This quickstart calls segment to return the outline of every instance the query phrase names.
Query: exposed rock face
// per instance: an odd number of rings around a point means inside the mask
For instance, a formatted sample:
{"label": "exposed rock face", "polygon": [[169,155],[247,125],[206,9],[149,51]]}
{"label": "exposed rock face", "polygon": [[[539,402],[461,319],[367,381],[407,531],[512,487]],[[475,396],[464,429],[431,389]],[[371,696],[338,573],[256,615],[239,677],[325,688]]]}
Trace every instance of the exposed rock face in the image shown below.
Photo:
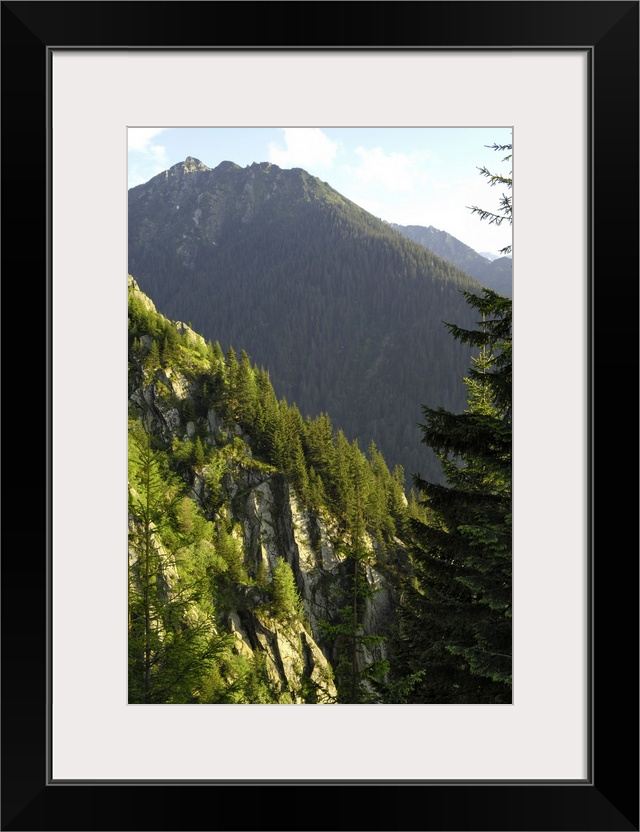
{"label": "exposed rock face", "polygon": [[[226,506],[227,524],[242,545],[244,568],[251,579],[261,577],[263,584],[272,580],[277,564],[282,558],[291,568],[302,603],[302,614],[283,621],[270,614],[269,596],[259,583],[235,586],[236,608],[225,611],[219,622],[220,630],[234,635],[236,653],[248,657],[259,651],[264,656],[268,675],[286,693],[283,701],[325,703],[337,701],[332,667],[338,658],[338,644],[324,633],[322,625],[335,623],[350,584],[349,561],[339,547],[344,545],[335,520],[326,512],[305,508],[283,474],[267,466],[255,464],[248,438],[237,424],[228,423],[211,407],[199,425],[206,428],[205,444],[233,446],[219,483],[219,493],[212,495],[208,465],[189,470],[190,494],[209,518],[222,505]],[[130,402],[148,415],[151,430],[166,442],[189,441],[197,431],[195,421],[182,417],[184,400],[194,393],[193,382],[172,367],[150,371],[140,368],[130,374]],[[364,601],[364,632],[383,634],[388,627],[394,605],[393,593],[382,575],[366,565],[367,582],[378,591]],[[384,656],[384,644],[362,649],[358,661],[362,664]],[[177,323],[178,332],[199,338],[187,326]],[[378,544],[369,537],[365,543],[373,553]],[[172,574],[164,575],[170,591]],[[129,285],[137,292],[135,281]]]}
{"label": "exposed rock face", "polygon": [[192,344],[197,345],[205,346],[205,341],[203,337],[195,332],[186,324],[180,321],[176,321],[175,326],[177,330],[182,336],[186,336]]}

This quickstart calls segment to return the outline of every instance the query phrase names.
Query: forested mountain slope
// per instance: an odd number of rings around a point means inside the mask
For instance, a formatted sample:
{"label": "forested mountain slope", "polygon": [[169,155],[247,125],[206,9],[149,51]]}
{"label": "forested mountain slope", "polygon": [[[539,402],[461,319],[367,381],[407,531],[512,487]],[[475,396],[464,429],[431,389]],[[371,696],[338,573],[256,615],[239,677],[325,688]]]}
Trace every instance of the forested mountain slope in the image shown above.
{"label": "forested mountain slope", "polygon": [[464,271],[478,281],[483,286],[492,290],[503,296],[512,297],[513,290],[512,281],[512,274],[513,266],[511,257],[498,257],[490,259],[480,254],[445,231],[439,230],[431,226],[427,227],[414,225],[404,226],[392,223],[391,226],[407,237],[424,246],[436,254]]}
{"label": "forested mountain slope", "polygon": [[129,279],[129,702],[133,703],[220,703],[319,704],[379,702],[388,670],[386,638],[394,626],[400,584],[408,570],[408,557],[400,538],[411,514],[419,516],[419,508],[407,506],[400,471],[391,472],[374,444],[364,451],[334,428],[328,415],[304,419],[297,408],[276,397],[266,372],[252,365],[248,356],[206,341],[185,324],[165,318],[130,275]]}
{"label": "forested mountain slope", "polygon": [[364,448],[373,440],[391,466],[402,465],[408,479],[414,472],[433,479],[442,476],[435,456],[421,442],[418,427],[423,403],[458,410],[464,406],[464,389],[459,382],[469,364],[469,349],[450,338],[443,324],[445,320],[471,326],[476,321],[460,292],[481,289],[471,277],[341,196],[327,184],[300,169],[284,170],[264,162],[243,168],[225,161],[213,169],[190,157],[129,192],[129,270],[166,316],[188,322],[206,338],[247,352],[257,364],[267,370],[277,395],[297,405],[303,417],[329,412],[351,442],[356,438]]}

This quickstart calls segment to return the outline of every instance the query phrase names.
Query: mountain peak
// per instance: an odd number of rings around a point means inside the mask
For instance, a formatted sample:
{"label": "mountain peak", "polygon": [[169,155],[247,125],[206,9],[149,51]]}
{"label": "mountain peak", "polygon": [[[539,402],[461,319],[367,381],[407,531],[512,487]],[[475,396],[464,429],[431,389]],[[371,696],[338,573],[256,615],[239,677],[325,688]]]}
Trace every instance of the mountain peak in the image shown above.
{"label": "mountain peak", "polygon": [[218,166],[214,169],[218,172],[224,172],[232,170],[241,170],[241,167],[237,164],[231,161],[225,160],[218,164]]}
{"label": "mountain peak", "polygon": [[189,155],[185,160],[174,165],[170,168],[170,172],[177,173],[190,173],[198,171],[208,171],[212,170],[198,159]]}

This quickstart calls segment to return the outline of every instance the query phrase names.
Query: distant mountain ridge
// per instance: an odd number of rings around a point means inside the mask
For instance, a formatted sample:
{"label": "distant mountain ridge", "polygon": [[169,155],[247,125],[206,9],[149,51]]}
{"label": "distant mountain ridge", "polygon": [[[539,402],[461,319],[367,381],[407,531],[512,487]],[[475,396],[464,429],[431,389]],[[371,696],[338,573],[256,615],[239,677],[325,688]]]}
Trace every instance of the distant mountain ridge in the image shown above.
{"label": "distant mountain ridge", "polygon": [[264,161],[243,168],[227,160],[212,169],[194,157],[189,157],[129,192],[129,271],[163,314],[175,320],[187,321],[206,338],[248,353],[268,372],[277,394],[298,405],[304,416],[328,413],[335,424],[364,448],[373,440],[391,465],[401,464],[407,473],[439,478],[440,470],[431,451],[419,442],[422,404],[461,410],[467,397],[461,380],[469,367],[470,351],[453,340],[442,322],[472,325],[475,319],[461,292],[481,292],[481,285],[466,273],[354,204],[321,180],[298,168],[285,170]]}
{"label": "distant mountain ridge", "polygon": [[512,297],[512,258],[495,255],[483,256],[445,231],[439,230],[431,226],[427,227],[414,225],[406,226],[391,223],[392,227],[404,235],[427,248],[473,277],[484,286],[508,297]]}

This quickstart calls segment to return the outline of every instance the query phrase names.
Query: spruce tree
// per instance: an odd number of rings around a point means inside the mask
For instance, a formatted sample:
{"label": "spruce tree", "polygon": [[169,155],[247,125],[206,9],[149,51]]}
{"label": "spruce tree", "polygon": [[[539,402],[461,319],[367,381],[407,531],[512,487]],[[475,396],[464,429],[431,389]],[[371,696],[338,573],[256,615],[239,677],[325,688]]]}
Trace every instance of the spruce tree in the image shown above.
{"label": "spruce tree", "polygon": [[271,588],[273,599],[272,605],[274,613],[279,620],[286,622],[301,616],[303,612],[303,604],[298,592],[293,571],[288,562],[280,555],[273,569]]}
{"label": "spruce tree", "polygon": [[[512,424],[512,301],[486,288],[481,295],[463,292],[468,304],[480,315],[476,329],[465,329],[453,324],[446,324],[454,339],[478,350],[465,381],[467,389],[467,409],[461,414],[424,406],[423,442],[434,450],[441,462],[446,480],[444,486],[414,476],[424,517],[410,511],[410,549],[415,569],[411,582],[407,585],[399,612],[399,626],[394,642],[394,680],[397,687],[405,680],[412,680],[403,690],[404,701],[430,703],[511,703],[512,679],[512,491],[511,462]],[[499,225],[504,221],[511,223],[512,196],[503,193],[498,214],[473,207],[482,219]],[[483,168],[480,173],[511,190],[511,176],[493,175]],[[511,145],[494,146],[494,150],[511,151]]]}
{"label": "spruce tree", "polygon": [[363,524],[360,529],[353,529],[348,541],[339,548],[344,557],[345,576],[343,587],[337,591],[339,608],[337,617],[331,621],[321,621],[320,626],[324,636],[332,642],[335,655],[333,667],[338,694],[338,704],[375,704],[381,701],[379,693],[381,684],[389,670],[389,663],[385,658],[373,656],[372,651],[386,641],[386,637],[367,631],[364,625],[366,611],[378,590],[371,580],[372,552],[365,546]]}
{"label": "spruce tree", "polygon": [[234,418],[243,426],[251,427],[255,420],[258,409],[257,397],[258,391],[255,374],[246,350],[242,350],[240,354],[240,361],[235,370],[235,374],[232,380],[232,392],[235,404]]}
{"label": "spruce tree", "polygon": [[206,529],[205,521],[186,508],[178,479],[168,471],[166,453],[154,446],[148,425],[133,421],[129,425],[129,516],[130,532],[129,555],[129,704],[193,703],[203,701],[220,657],[230,649],[230,639],[217,633],[206,562],[200,563],[198,542],[193,534],[195,523]]}
{"label": "spruce tree", "polygon": [[458,340],[481,345],[481,351],[466,380],[469,393],[469,409],[460,414],[424,407],[423,441],[435,450],[442,462],[447,482],[445,486],[413,478],[428,516],[426,522],[412,521],[412,553],[415,561],[417,582],[409,594],[408,611],[403,610],[404,634],[411,641],[418,640],[427,671],[421,686],[422,695],[437,696],[439,701],[474,702],[510,702],[511,695],[511,405],[506,394],[511,373],[510,355],[511,341],[505,331],[511,324],[511,302],[486,289],[482,297],[468,295],[467,300],[484,314],[479,331],[454,330]]}

